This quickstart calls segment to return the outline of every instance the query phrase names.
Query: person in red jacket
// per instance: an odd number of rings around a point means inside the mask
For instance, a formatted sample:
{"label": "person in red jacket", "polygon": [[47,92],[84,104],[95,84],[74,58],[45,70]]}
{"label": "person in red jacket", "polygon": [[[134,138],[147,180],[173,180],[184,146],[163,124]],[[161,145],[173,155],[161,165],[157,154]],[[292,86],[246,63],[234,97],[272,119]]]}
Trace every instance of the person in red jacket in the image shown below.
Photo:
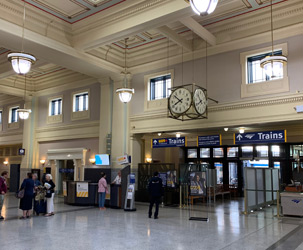
{"label": "person in red jacket", "polygon": [[1,174],[0,179],[0,220],[3,220],[4,218],[1,214],[2,209],[4,202],[4,198],[7,191],[7,187],[6,180],[8,177],[8,173],[7,171],[3,171]]}

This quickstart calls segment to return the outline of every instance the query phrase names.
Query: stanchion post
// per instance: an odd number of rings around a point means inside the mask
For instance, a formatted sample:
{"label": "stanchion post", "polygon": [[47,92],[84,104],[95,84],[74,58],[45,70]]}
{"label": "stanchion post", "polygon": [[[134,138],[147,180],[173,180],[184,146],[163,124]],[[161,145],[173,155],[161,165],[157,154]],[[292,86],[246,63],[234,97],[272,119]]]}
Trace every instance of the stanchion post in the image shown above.
{"label": "stanchion post", "polygon": [[179,203],[179,208],[182,208],[182,184],[180,184],[180,203],[179,201],[180,205]]}
{"label": "stanchion post", "polygon": [[248,215],[248,208],[247,195],[247,191],[248,190],[244,189],[244,210],[246,210],[242,213],[245,215]]}
{"label": "stanchion post", "polygon": [[281,192],[277,191],[277,218],[280,218],[280,193]]}

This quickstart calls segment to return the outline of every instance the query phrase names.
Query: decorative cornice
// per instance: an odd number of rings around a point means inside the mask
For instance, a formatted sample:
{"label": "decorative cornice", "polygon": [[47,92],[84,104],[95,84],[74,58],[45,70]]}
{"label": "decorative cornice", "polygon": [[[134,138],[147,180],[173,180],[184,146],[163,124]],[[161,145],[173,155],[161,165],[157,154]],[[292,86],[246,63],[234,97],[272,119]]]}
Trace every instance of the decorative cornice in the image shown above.
{"label": "decorative cornice", "polygon": [[98,127],[99,129],[99,121],[91,121],[91,122],[72,124],[66,124],[62,125],[62,124],[54,126],[49,126],[36,128],[36,133],[52,132],[65,130],[69,130],[83,128],[85,127],[86,128]]}
{"label": "decorative cornice", "polygon": [[[247,101],[243,102],[231,103],[220,104],[212,106],[209,106],[208,111],[210,113],[215,112],[219,112],[231,110],[237,110],[251,108],[268,106],[284,104],[293,103],[303,102],[303,94],[299,92],[299,94],[287,96],[279,97],[273,97],[260,100]],[[134,115],[130,116],[130,122],[134,122],[139,121],[153,119],[167,118],[167,111],[161,111],[145,112],[144,114],[138,115]]]}

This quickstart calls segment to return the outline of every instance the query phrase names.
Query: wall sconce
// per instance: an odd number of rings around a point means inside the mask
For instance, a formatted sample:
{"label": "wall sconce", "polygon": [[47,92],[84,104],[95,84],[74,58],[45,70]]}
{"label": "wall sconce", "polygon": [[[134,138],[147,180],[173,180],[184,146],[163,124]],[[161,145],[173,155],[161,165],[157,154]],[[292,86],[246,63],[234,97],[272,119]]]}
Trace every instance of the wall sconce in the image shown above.
{"label": "wall sconce", "polygon": [[40,162],[43,166],[44,166],[44,165],[46,161],[45,159],[41,159]]}
{"label": "wall sconce", "polygon": [[146,162],[148,163],[152,163],[152,158],[146,158]]}
{"label": "wall sconce", "polygon": [[7,166],[9,162],[7,160],[2,163],[6,166]]}
{"label": "wall sconce", "polygon": [[95,163],[95,158],[90,158],[89,161],[92,165],[93,164]]}
{"label": "wall sconce", "polygon": [[180,138],[181,137],[181,133],[179,132],[176,133],[176,138]]}
{"label": "wall sconce", "polygon": [[226,132],[230,129],[226,127],[227,128],[224,128],[225,133]]}

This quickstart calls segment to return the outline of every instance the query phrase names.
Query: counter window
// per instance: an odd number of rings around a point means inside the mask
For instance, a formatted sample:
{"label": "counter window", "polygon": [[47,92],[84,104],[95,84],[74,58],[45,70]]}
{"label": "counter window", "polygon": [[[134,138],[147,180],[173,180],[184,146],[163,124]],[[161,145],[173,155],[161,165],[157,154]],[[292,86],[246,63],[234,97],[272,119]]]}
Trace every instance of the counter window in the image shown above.
{"label": "counter window", "polygon": [[223,158],[224,156],[224,152],[223,148],[214,148],[213,151],[213,157],[216,158]]}
{"label": "counter window", "polygon": [[217,173],[217,184],[223,184],[223,164],[220,162],[215,162],[214,165],[216,169]]}
{"label": "counter window", "polygon": [[268,157],[268,146],[256,146],[257,156],[258,157]]}
{"label": "counter window", "polygon": [[200,158],[210,158],[210,148],[201,148],[200,151]]}
{"label": "counter window", "polygon": [[188,153],[187,157],[190,158],[197,158],[197,149],[188,149]]}
{"label": "counter window", "polygon": [[238,147],[228,147],[227,150],[227,157],[238,157]]}
{"label": "counter window", "polygon": [[253,147],[251,146],[242,146],[242,157],[245,158],[252,158],[253,156]]}

